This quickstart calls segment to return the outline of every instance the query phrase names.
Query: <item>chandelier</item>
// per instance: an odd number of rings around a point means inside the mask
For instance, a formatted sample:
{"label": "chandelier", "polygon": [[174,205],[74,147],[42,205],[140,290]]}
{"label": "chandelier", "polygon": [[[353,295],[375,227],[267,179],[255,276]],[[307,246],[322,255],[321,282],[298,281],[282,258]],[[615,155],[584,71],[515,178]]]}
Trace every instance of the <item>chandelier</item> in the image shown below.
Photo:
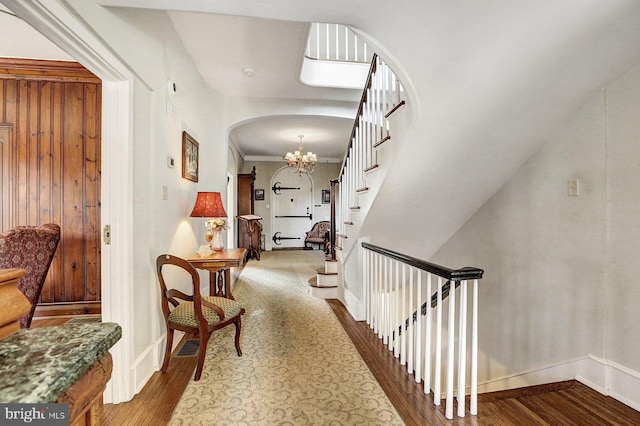
{"label": "chandelier", "polygon": [[313,173],[315,164],[317,160],[316,155],[310,151],[306,155],[303,151],[303,145],[302,140],[305,135],[298,135],[299,139],[299,146],[298,150],[294,153],[288,152],[284,157],[288,164],[288,166],[293,168],[292,172],[296,172],[302,175],[302,173],[306,173],[310,174]]}

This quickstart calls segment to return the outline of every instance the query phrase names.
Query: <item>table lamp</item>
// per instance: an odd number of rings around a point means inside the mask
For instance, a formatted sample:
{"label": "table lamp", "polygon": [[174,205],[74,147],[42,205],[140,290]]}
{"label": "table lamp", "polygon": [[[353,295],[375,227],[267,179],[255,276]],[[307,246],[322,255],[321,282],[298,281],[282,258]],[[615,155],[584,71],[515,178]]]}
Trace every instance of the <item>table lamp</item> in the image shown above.
{"label": "table lamp", "polygon": [[222,203],[221,194],[218,192],[198,192],[195,204],[189,217],[203,217],[208,219],[205,222],[205,238],[209,243],[212,250],[219,251],[223,250],[223,244],[221,232],[223,229],[227,229],[227,214]]}

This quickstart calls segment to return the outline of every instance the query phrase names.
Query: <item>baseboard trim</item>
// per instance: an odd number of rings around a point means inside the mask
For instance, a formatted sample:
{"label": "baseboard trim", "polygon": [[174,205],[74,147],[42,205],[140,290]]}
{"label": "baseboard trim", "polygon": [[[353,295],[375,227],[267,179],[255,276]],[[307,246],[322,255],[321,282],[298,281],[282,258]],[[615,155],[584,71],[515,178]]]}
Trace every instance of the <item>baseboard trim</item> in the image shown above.
{"label": "baseboard trim", "polygon": [[34,314],[34,318],[38,317],[39,318],[57,316],[67,316],[90,315],[101,315],[101,301],[86,301],[84,302],[68,302],[46,303],[37,304]]}
{"label": "baseboard trim", "polygon": [[640,387],[640,373],[619,364],[591,355],[578,358],[539,368],[483,382],[478,385],[479,393],[492,392],[574,379],[604,395],[609,396],[640,412],[640,395],[637,391]]}
{"label": "baseboard trim", "polygon": [[153,374],[160,368],[160,355],[164,350],[164,344],[166,337],[166,333],[165,333],[143,351],[134,362],[132,369],[134,384],[135,394],[139,393],[150,379]]}
{"label": "baseboard trim", "polygon": [[341,289],[342,290],[339,294],[339,299],[343,304],[351,315],[356,321],[361,321],[365,319],[363,302],[356,297],[347,289],[342,286]]}
{"label": "baseboard trim", "polygon": [[577,380],[602,394],[609,396],[640,412],[640,396],[637,390],[640,389],[640,373],[614,362],[603,359],[590,355],[589,358],[600,367],[598,376],[602,378],[600,381],[594,381],[591,377],[587,377],[581,374],[575,376]]}

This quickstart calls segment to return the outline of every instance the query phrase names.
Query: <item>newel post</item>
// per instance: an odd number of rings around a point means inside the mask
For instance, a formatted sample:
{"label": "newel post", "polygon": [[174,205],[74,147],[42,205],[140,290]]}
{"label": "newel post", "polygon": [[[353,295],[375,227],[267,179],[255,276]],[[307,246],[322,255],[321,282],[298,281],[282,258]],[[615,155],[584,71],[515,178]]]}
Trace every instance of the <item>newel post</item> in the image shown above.
{"label": "newel post", "polygon": [[336,239],[336,210],[335,187],[339,180],[335,179],[330,181],[330,254],[330,260],[335,261],[336,259],[336,253],[335,249]]}

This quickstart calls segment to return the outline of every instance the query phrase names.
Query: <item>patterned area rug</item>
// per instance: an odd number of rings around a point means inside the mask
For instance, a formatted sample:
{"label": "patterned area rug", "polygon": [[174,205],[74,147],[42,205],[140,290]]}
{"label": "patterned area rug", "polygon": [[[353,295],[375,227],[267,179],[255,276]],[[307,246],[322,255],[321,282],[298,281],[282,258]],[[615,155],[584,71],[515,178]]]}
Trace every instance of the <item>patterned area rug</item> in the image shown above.
{"label": "patterned area rug", "polygon": [[241,343],[243,356],[238,358],[233,345],[234,326],[213,334],[209,344],[201,381],[189,383],[170,421],[170,425],[400,425],[404,424],[353,345],[326,302],[308,295],[308,280],[323,263],[322,251],[279,251],[262,253],[261,261],[251,260],[245,267],[233,292],[236,299],[242,303],[247,312],[244,316]]}

